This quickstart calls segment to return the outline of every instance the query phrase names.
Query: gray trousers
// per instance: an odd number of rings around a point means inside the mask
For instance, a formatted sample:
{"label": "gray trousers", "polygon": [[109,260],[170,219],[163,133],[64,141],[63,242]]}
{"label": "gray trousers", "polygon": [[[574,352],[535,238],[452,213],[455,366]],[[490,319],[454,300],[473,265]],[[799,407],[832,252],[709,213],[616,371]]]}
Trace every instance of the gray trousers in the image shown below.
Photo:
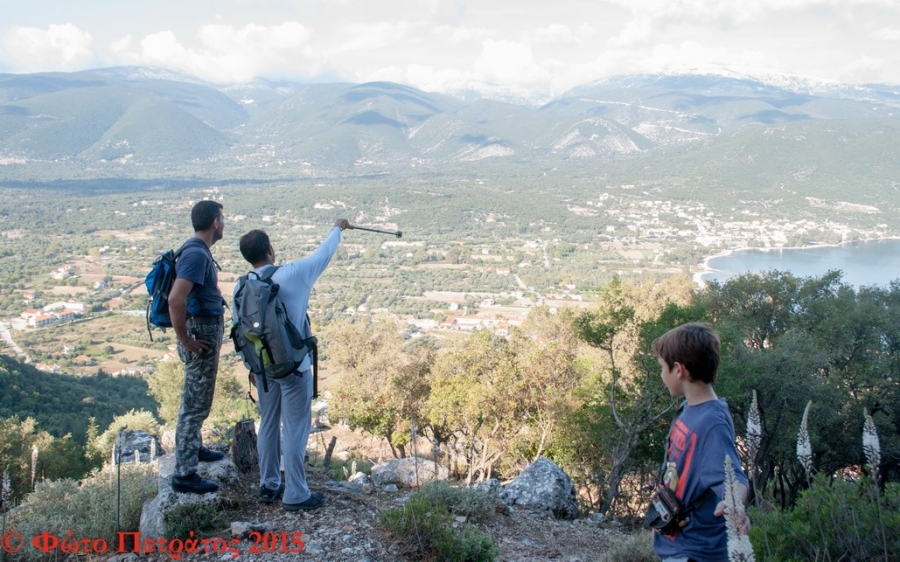
{"label": "gray trousers", "polygon": [[283,503],[295,504],[306,501],[311,495],[307,482],[304,466],[304,461],[311,425],[312,373],[308,370],[300,374],[292,374],[279,379],[267,379],[268,393],[260,375],[255,375],[261,418],[257,443],[260,471],[260,484],[270,489],[276,489],[281,485],[280,462],[282,455],[285,475],[285,487]]}
{"label": "gray trousers", "polygon": [[223,319],[219,318],[188,318],[187,325],[189,334],[196,339],[208,341],[212,344],[208,350],[199,356],[185,350],[179,341],[178,348],[179,356],[185,365],[185,376],[181,403],[175,432],[175,461],[174,476],[183,477],[196,472],[198,465],[198,455],[202,442],[201,429],[204,422],[209,415],[213,399],[219,361],[219,355],[224,329]]}

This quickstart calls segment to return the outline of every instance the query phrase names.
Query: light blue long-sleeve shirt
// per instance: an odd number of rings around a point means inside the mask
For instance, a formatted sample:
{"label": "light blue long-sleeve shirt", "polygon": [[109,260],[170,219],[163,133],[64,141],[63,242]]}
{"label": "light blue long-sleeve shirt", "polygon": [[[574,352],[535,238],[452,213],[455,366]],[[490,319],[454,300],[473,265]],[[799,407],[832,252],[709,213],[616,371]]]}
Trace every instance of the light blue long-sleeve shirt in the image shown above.
{"label": "light blue long-sleeve shirt", "polygon": [[[336,252],[341,240],[341,228],[334,226],[326,238],[312,255],[281,266],[272,276],[272,281],[280,286],[279,297],[284,304],[290,320],[304,337],[309,336],[306,318],[310,294],[315,282],[327,267]],[[310,369],[310,359],[308,355],[300,366],[300,372]],[[257,274],[261,274],[272,265],[266,265],[254,270]],[[237,318],[236,310],[233,310],[233,317]],[[238,289],[236,285],[235,295]]]}

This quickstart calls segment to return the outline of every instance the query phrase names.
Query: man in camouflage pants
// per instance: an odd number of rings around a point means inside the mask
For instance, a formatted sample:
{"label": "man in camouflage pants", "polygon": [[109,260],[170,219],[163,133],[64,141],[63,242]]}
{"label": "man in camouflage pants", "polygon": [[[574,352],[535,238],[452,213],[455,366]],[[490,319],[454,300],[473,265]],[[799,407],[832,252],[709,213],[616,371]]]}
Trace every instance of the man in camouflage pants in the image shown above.
{"label": "man in camouflage pants", "polygon": [[172,482],[172,490],[183,493],[204,493],[216,491],[219,486],[214,482],[201,478],[197,473],[198,463],[219,460],[224,454],[202,447],[201,428],[210,411],[213,398],[224,328],[223,317],[225,303],[218,287],[218,265],[213,258],[209,248],[223,237],[224,219],[222,204],[212,201],[201,201],[192,208],[191,217],[195,234],[186,244],[176,263],[176,278],[169,295],[169,309],[173,327],[178,340],[178,353],[185,366],[185,377],[182,398],[175,433],[175,466]]}

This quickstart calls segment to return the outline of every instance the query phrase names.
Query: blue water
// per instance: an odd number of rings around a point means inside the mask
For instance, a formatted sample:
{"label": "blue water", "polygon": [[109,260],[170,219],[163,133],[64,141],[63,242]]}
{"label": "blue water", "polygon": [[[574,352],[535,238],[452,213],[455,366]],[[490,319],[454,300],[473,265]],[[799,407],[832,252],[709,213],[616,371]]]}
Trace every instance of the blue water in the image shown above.
{"label": "blue water", "polygon": [[716,280],[721,282],[731,277],[745,273],[772,270],[788,271],[798,277],[820,276],[831,270],[842,270],[842,281],[856,287],[877,285],[885,287],[892,281],[900,279],[900,240],[880,240],[882,241],[859,242],[837,247],[775,250],[753,250],[737,251],[727,256],[712,258],[707,265],[712,271],[701,275],[702,280]]}

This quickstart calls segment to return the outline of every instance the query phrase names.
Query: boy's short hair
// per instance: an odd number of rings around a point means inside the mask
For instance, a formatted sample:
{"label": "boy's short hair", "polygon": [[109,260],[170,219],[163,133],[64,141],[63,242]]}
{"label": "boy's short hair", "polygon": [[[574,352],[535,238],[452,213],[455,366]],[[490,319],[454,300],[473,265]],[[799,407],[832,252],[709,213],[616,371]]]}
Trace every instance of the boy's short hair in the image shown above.
{"label": "boy's short hair", "polygon": [[209,200],[202,200],[195,204],[191,212],[192,225],[195,232],[200,232],[209,229],[214,221],[219,218],[223,208],[223,204]]}
{"label": "boy's short hair", "polygon": [[270,239],[265,231],[257,229],[248,232],[241,237],[240,242],[240,250],[243,257],[252,265],[261,262],[266,258],[270,245]]}
{"label": "boy's short hair", "polygon": [[672,369],[675,363],[681,363],[687,370],[692,381],[700,381],[712,385],[715,381],[720,360],[720,340],[718,335],[714,330],[702,323],[687,323],[670,330],[655,340],[652,345],[653,351]]}

